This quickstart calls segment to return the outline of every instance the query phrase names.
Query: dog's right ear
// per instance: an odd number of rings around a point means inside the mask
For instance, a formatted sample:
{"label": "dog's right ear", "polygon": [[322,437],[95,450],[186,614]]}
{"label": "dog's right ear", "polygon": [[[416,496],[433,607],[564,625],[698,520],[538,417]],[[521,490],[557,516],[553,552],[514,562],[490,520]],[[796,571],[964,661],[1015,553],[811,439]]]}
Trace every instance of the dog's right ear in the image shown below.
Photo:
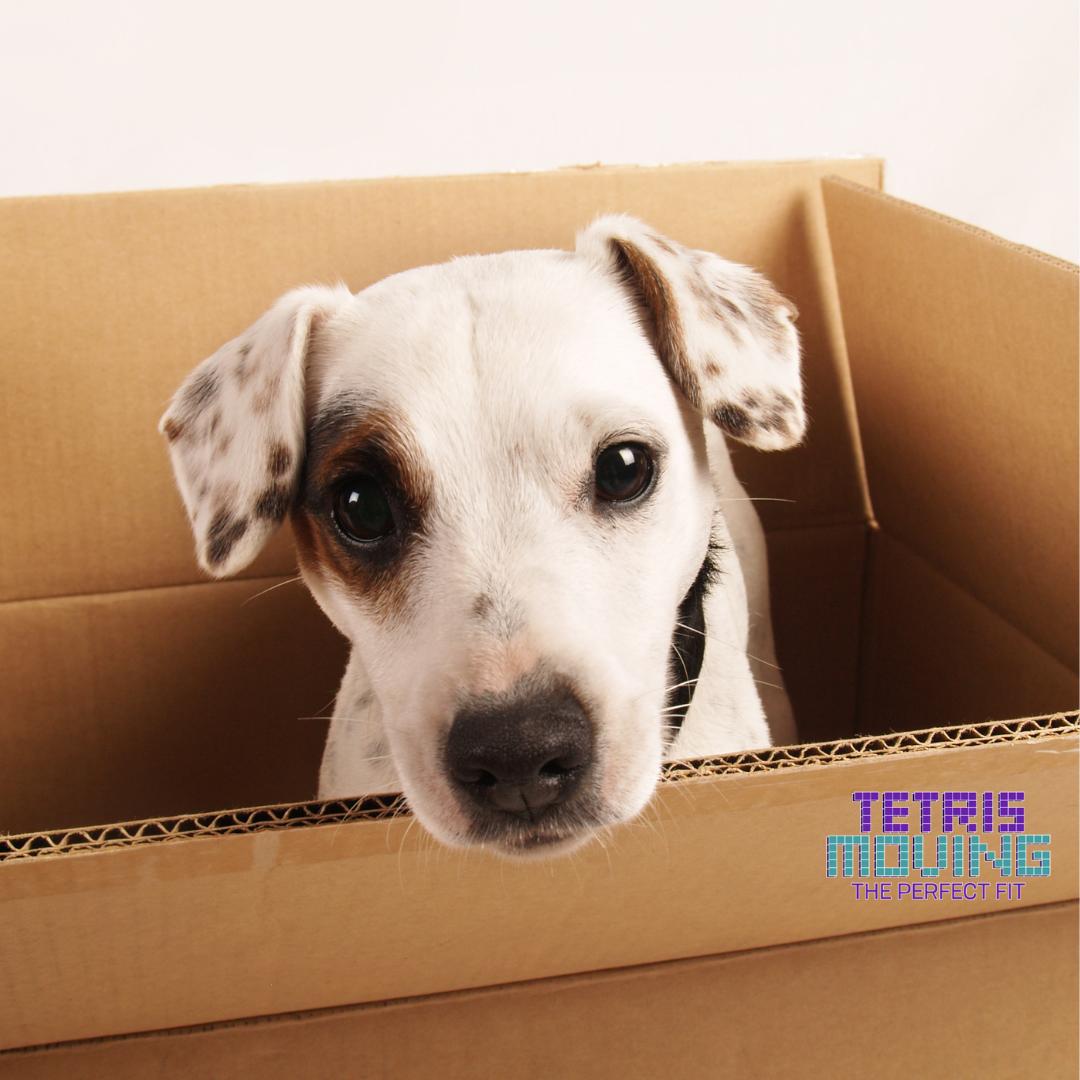
{"label": "dog's right ear", "polygon": [[333,287],[303,287],[287,294],[245,332],[202,362],[180,386],[158,428],[166,436],[176,479],[195,534],[199,565],[215,576],[227,576],[247,566],[283,520],[295,496],[304,455],[307,359],[318,325],[353,299],[344,285]]}

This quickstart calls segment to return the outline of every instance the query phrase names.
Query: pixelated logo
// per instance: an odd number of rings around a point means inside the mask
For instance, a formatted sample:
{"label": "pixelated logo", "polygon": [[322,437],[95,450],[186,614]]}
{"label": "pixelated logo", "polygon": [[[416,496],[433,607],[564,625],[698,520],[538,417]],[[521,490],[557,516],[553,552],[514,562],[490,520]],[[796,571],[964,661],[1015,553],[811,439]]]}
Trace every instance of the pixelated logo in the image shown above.
{"label": "pixelated logo", "polygon": [[1051,873],[1050,835],[1025,831],[1024,792],[943,792],[859,791],[852,794],[859,832],[826,837],[826,877],[840,879],[861,878],[847,883],[858,900],[1019,900],[1024,886]]}

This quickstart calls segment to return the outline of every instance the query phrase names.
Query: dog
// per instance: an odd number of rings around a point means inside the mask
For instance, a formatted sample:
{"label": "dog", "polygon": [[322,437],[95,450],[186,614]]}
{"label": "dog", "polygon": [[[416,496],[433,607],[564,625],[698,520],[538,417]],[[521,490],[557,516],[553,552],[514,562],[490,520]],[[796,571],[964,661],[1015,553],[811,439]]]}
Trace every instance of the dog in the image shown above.
{"label": "dog", "polygon": [[724,435],[764,451],[788,448],[802,440],[805,423],[795,309],[757,272],[666,239],[632,217],[610,214],[578,233],[574,252],[543,250],[465,257],[396,274],[354,295],[345,286],[297,288],[193,371],[160,421],[204,570],[220,578],[245,568],[287,515],[292,521],[301,575],[322,609],[352,645],[336,702],[320,774],[320,799],[402,790],[419,821],[441,842],[523,857],[567,853],[606,827],[632,820],[651,799],[665,759],[708,756],[795,741],[795,729],[773,648],[763,534],[755,512],[733,472]]}

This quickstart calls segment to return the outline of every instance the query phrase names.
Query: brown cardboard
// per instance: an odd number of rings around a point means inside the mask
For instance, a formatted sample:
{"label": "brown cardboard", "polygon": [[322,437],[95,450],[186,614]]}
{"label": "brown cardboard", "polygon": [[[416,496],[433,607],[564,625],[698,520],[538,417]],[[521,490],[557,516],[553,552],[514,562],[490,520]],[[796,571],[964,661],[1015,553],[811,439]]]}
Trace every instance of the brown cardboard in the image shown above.
{"label": "brown cardboard", "polygon": [[[913,1076],[1011,1078],[1021,1072],[1048,1080],[1076,1076],[1076,904],[1071,903],[788,946],[380,1004],[130,1038],[79,1043],[0,1059],[5,1080],[121,1080],[151,1076],[179,1080],[203,1074],[246,1080],[300,1080],[342,1075],[448,1078],[499,1075],[611,1078],[787,1076],[797,1061],[799,1076],[848,1077],[863,1075],[900,1080]],[[1002,1030],[1024,1033],[1016,1058],[999,1053]]]}
{"label": "brown cardboard", "polygon": [[[1077,887],[1077,819],[1059,811],[1076,805],[1076,732],[1037,726],[1026,732],[999,731],[972,754],[973,745],[918,746],[858,758],[840,749],[798,765],[778,754],[760,771],[752,760],[666,784],[644,819],[576,857],[549,865],[507,863],[494,856],[438,850],[407,816],[314,827],[250,831],[181,842],[151,842],[64,857],[20,859],[2,866],[9,959],[22,974],[18,993],[2,1003],[7,1045],[27,1045],[432,993],[810,940],[916,922],[922,923],[1014,907],[1072,899]],[[853,829],[852,790],[905,790],[913,774],[926,789],[1025,791],[1030,822],[1053,821],[1053,874],[1010,899],[993,894],[965,899],[849,902],[852,884],[825,878],[825,837]],[[82,934],[81,927],[123,926],[123,933]]]}
{"label": "brown cardboard", "polygon": [[[609,1046],[612,1074],[652,1073],[653,1050],[599,1035],[581,994],[640,1031],[681,1033],[680,994],[692,1008],[701,1044],[669,1054],[669,1075],[701,1075],[703,1060],[742,1037],[729,1062],[776,1073],[797,1054],[808,1075],[828,1075],[840,1060],[904,1063],[921,1076],[958,1059],[952,1046],[930,1059],[889,1024],[941,1020],[866,985],[868,971],[913,978],[901,956],[941,957],[937,986],[1010,981],[1051,1002],[1022,1013],[1047,1033],[1041,1076],[1059,1071],[1074,986],[1041,982],[1072,946],[1077,874],[1077,732],[1076,705],[1075,417],[1058,400],[1075,401],[1076,270],[866,190],[820,180],[830,173],[880,187],[880,162],[852,160],[771,165],[688,166],[0,201],[0,447],[7,462],[0,544],[0,1048],[27,1047],[394,1001],[393,1008],[328,1015],[0,1057],[15,1075],[136,1075],[154,1065],[271,1055],[289,1076],[305,1055],[375,1045],[387,1071],[421,1072],[462,1023],[522,1032],[520,1060],[499,1040],[469,1042],[477,1060],[538,1061],[534,1044],[558,1027],[573,1060],[591,1062]],[[741,476],[759,503],[769,536],[778,651],[808,746],[672,766],[645,818],[560,864],[523,866],[435,847],[394,799],[312,805],[322,720],[339,677],[343,646],[296,584],[286,535],[238,583],[203,582],[153,425],[180,376],[296,282],[342,278],[354,289],[395,270],[463,252],[570,243],[574,229],[610,208],[636,213],[673,237],[761,267],[799,306],[813,427],[805,447],[785,455],[736,454]],[[1052,834],[1052,872],[1004,895],[852,899],[854,880],[825,876],[825,837],[856,832],[853,791],[1022,791],[1032,834]],[[966,999],[955,1006],[993,1076],[1026,1036]],[[798,1024],[839,1033],[830,1001],[864,1004],[864,1030],[850,1035],[849,1059],[799,1053]],[[742,1035],[710,1035],[731,1011]],[[459,1052],[442,1075],[474,1072]]]}
{"label": "brown cardboard", "polygon": [[1075,267],[916,207],[831,179],[824,188],[874,513],[884,530],[1009,621],[1074,673],[1078,663],[1076,600],[1080,567],[1077,397],[1078,278]]}

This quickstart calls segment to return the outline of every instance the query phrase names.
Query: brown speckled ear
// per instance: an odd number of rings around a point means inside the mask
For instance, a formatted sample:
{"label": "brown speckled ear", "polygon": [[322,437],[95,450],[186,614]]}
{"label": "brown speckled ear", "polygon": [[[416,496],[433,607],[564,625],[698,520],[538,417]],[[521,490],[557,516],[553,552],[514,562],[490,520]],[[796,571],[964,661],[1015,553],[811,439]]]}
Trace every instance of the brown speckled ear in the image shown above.
{"label": "brown speckled ear", "polygon": [[689,249],[657,234],[636,219],[621,215],[603,216],[578,235],[576,249],[616,277],[645,307],[659,356],[677,385],[695,408],[736,439],[763,450],[787,449],[801,441],[805,428],[798,338],[793,323],[797,311],[761,275],[706,252]]}
{"label": "brown speckled ear", "polygon": [[286,516],[294,497],[304,456],[306,363],[314,326],[353,299],[347,288],[306,287],[289,293],[251,327],[197,367],[178,390],[158,427],[167,439],[176,479],[193,527],[199,564],[214,576],[227,576],[248,565]]}

